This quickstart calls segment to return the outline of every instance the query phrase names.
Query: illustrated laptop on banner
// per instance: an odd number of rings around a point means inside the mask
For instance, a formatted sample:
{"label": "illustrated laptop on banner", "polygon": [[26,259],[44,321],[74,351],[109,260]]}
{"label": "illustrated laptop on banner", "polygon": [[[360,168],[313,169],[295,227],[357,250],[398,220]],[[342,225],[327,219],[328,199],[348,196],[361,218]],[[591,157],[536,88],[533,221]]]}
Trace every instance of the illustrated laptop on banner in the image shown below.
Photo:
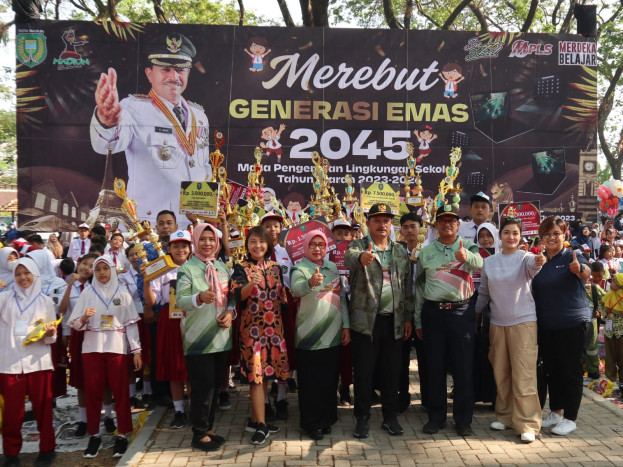
{"label": "illustrated laptop on banner", "polygon": [[470,95],[475,127],[477,129],[487,137],[493,141],[499,143],[525,133],[529,132],[533,129],[521,121],[514,119],[511,114],[510,99],[508,91],[497,91]]}
{"label": "illustrated laptop on banner", "polygon": [[550,195],[554,193],[566,178],[566,165],[564,148],[556,148],[537,151],[531,153],[532,173],[532,178],[517,191],[523,192],[545,194]]}

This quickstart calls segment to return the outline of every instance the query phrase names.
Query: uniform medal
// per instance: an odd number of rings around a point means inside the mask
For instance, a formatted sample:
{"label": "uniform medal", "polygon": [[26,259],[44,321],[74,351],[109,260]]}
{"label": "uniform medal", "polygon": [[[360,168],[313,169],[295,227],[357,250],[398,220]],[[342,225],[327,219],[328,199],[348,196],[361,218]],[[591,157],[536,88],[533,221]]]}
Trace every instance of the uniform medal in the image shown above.
{"label": "uniform medal", "polygon": [[189,165],[192,169],[195,165],[195,161],[192,156],[190,156],[189,161]]}
{"label": "uniform medal", "polygon": [[167,141],[163,141],[163,146],[158,150],[158,154],[161,160],[166,161],[170,160],[172,156],[172,154],[171,147],[167,145]]}

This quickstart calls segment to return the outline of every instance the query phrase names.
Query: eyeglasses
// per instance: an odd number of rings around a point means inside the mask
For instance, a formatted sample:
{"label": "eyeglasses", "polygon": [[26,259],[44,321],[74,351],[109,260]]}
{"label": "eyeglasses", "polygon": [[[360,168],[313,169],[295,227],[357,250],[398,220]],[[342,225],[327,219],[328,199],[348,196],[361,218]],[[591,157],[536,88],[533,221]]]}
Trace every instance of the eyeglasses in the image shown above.
{"label": "eyeglasses", "polygon": [[441,218],[437,219],[437,222],[441,224],[453,224],[457,223],[458,220],[455,218]]}
{"label": "eyeglasses", "polygon": [[552,233],[544,234],[543,237],[544,239],[557,238],[563,235],[563,233],[561,232],[556,232]]}
{"label": "eyeglasses", "polygon": [[309,246],[310,249],[314,249],[317,248],[322,249],[326,247],[325,243],[310,243]]}

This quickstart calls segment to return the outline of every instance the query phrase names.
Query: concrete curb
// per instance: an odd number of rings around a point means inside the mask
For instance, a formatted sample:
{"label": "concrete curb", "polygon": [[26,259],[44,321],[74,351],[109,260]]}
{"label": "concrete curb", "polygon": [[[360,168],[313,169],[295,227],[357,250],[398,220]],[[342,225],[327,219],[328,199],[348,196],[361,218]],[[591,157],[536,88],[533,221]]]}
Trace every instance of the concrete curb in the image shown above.
{"label": "concrete curb", "polygon": [[596,403],[600,404],[607,410],[615,415],[622,416],[623,414],[623,408],[619,407],[613,403],[602,396],[590,390],[586,386],[583,389],[583,396],[591,400]]}
{"label": "concrete curb", "polygon": [[127,450],[116,465],[119,467],[131,467],[137,465],[145,452],[147,452],[148,447],[147,445],[156,427],[158,426],[168,410],[166,407],[159,406],[154,409],[147,421],[138,434],[129,446]]}

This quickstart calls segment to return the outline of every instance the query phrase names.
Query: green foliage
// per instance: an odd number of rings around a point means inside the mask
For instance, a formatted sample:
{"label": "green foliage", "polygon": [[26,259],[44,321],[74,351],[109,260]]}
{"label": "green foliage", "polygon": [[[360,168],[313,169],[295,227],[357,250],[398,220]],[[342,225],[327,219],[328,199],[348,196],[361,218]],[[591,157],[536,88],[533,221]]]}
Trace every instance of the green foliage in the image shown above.
{"label": "green foliage", "polygon": [[600,185],[609,180],[612,178],[612,170],[610,166],[606,164],[605,165],[599,164],[598,167],[598,173],[597,175],[598,185]]}

